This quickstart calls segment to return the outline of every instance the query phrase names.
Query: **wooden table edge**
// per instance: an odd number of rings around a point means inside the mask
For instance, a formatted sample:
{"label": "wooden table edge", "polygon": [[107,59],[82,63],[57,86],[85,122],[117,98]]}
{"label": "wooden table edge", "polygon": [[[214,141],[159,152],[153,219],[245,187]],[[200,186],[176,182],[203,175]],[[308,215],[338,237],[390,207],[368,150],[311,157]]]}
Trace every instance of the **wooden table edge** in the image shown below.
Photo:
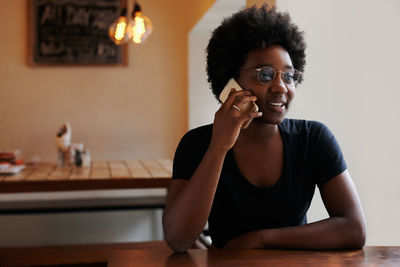
{"label": "wooden table edge", "polygon": [[50,180],[28,181],[24,180],[20,181],[2,181],[0,184],[0,193],[38,192],[65,191],[88,190],[124,189],[149,188],[167,188],[170,186],[172,179],[168,178],[114,178],[112,179],[97,179],[67,180]]}

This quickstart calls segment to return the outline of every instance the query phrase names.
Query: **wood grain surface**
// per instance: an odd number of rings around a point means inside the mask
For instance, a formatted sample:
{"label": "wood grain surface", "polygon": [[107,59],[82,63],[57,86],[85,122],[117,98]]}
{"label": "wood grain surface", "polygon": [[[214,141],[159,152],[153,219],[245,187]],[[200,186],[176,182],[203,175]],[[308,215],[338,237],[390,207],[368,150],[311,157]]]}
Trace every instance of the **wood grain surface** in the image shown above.
{"label": "wood grain surface", "polygon": [[91,167],[58,166],[54,163],[41,163],[35,166],[29,165],[19,173],[14,175],[0,175],[0,193],[24,192],[59,191],[107,189],[146,188],[168,188],[171,182],[172,168],[172,160],[168,159],[162,159],[160,160],[111,161],[98,161],[92,162]]}
{"label": "wood grain surface", "polygon": [[167,244],[163,241],[151,241],[149,242],[121,243],[98,244],[84,245],[44,246],[46,247],[27,247],[5,248],[0,248],[0,266],[107,266],[107,262],[110,252],[114,250],[150,249],[163,249],[168,250]]}
{"label": "wood grain surface", "polygon": [[127,251],[112,251],[107,265],[112,267],[137,266],[208,266],[400,266],[400,247],[365,247],[364,249],[358,250],[329,251],[279,250],[202,250],[200,249],[190,250],[186,253],[175,254],[169,249],[137,250]]}

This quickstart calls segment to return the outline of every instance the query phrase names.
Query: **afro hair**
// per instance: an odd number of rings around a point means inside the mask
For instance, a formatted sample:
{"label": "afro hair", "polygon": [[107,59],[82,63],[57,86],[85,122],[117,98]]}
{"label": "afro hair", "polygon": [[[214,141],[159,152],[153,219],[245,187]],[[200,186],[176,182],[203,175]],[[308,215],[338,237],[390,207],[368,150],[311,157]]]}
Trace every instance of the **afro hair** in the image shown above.
{"label": "afro hair", "polygon": [[304,33],[298,29],[298,26],[291,22],[290,14],[278,12],[275,8],[269,9],[266,4],[259,8],[255,7],[244,9],[223,20],[220,26],[215,29],[212,34],[207,49],[207,69],[208,79],[213,93],[217,99],[224,86],[231,77],[238,77],[239,71],[245,62],[248,53],[253,50],[265,48],[271,45],[280,45],[286,49],[293,63],[295,69],[303,72],[305,64],[305,53],[306,45],[304,39]]}

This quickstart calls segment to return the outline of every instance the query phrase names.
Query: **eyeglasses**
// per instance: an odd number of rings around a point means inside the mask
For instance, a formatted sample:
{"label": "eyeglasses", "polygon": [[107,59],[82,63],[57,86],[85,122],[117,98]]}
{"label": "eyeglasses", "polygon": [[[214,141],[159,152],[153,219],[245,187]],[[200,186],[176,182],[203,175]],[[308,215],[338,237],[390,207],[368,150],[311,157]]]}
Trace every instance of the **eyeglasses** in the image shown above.
{"label": "eyeglasses", "polygon": [[265,66],[267,67],[255,68],[244,68],[239,70],[255,70],[256,72],[259,83],[264,85],[268,84],[276,78],[276,73],[280,73],[283,81],[287,86],[292,87],[296,86],[302,76],[301,72],[294,69],[289,69],[285,71],[278,71],[271,67]]}

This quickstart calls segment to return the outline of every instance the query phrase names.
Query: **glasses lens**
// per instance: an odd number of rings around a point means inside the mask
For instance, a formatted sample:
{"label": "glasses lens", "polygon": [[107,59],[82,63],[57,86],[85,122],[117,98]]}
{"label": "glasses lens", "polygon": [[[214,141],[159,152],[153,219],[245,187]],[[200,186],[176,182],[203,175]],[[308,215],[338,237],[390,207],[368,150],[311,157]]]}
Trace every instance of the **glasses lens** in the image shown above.
{"label": "glasses lens", "polygon": [[286,84],[290,86],[297,85],[301,77],[301,73],[296,70],[288,70],[283,73],[283,79]]}
{"label": "glasses lens", "polygon": [[302,74],[300,72],[296,71],[295,71],[293,76],[294,84],[297,85],[297,84],[301,78]]}
{"label": "glasses lens", "polygon": [[270,67],[262,67],[258,72],[258,79],[260,83],[264,84],[268,83],[274,79],[276,73],[274,69]]}
{"label": "glasses lens", "polygon": [[[285,84],[289,86],[293,86],[297,85],[297,84],[301,78],[301,73],[294,69],[290,69],[283,72],[278,72],[283,76],[281,76]],[[261,84],[267,84],[275,79],[275,76],[277,72],[274,68],[270,67],[264,67],[256,70],[258,70],[258,79]]]}
{"label": "glasses lens", "polygon": [[283,78],[284,82],[288,85],[293,85],[295,84],[294,79],[294,72],[295,74],[294,70],[288,70],[283,73]]}

